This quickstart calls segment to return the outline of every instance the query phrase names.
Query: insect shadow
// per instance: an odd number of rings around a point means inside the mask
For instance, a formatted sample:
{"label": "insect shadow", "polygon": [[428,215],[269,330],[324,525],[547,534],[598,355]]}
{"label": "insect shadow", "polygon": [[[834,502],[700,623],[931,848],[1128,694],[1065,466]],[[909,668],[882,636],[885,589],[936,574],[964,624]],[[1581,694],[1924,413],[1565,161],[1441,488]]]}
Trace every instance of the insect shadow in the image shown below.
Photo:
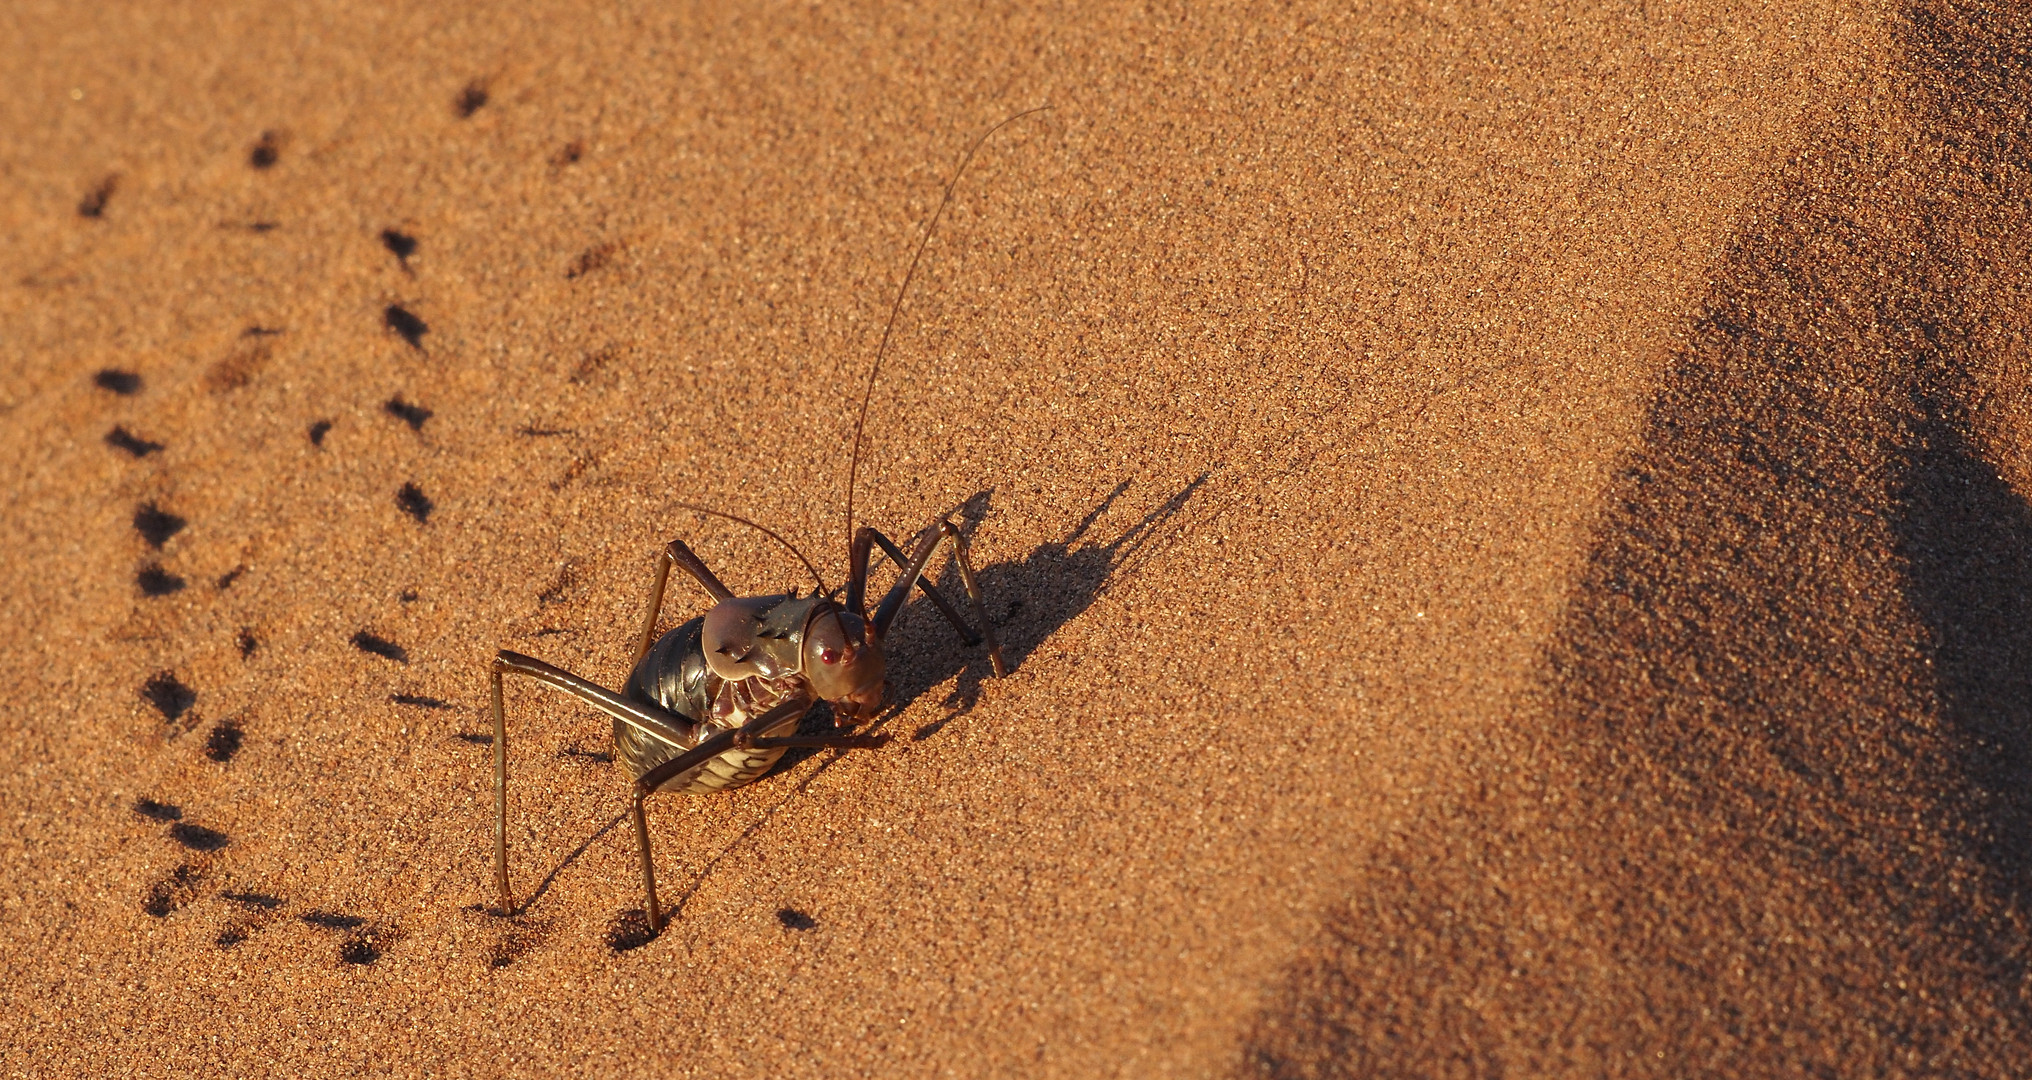
{"label": "insect shadow", "polygon": [[[627,815],[623,812],[615,815],[587,837],[553,867],[549,871],[536,888],[518,904],[514,910],[500,914],[518,916],[530,911],[544,895],[563,871],[582,856],[602,837],[611,831],[624,820]],[[474,905],[477,910],[489,910],[483,905]]]}
{"label": "insect shadow", "polygon": [[[1105,542],[1090,537],[1100,521],[1134,483],[1124,479],[1061,540],[1043,542],[1023,557],[984,566],[978,576],[1010,670],[1018,669],[1063,626],[1087,610],[1127,566],[1138,558],[1207,482],[1211,473],[1202,473],[1131,526]],[[915,730],[913,741],[928,739],[979,704],[983,680],[992,674],[985,652],[959,641],[927,610],[900,627],[893,655],[906,659],[895,665],[891,716],[912,704],[927,691],[957,678],[943,701],[947,714]],[[987,516],[992,490],[972,496],[957,512],[969,532]],[[955,570],[948,566],[939,587],[949,595],[964,595]]]}

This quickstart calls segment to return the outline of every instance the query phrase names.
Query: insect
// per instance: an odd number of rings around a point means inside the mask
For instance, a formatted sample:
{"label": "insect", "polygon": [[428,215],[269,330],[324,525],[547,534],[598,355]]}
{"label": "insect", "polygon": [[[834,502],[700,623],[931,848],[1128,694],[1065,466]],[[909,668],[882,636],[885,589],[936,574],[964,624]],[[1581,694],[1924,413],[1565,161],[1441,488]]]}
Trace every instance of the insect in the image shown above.
{"label": "insect", "polygon": [[[1008,673],[962,532],[942,515],[913,538],[908,553],[875,528],[854,528],[854,490],[869,399],[910,282],[968,164],[989,136],[1049,105],[1008,116],[974,140],[950,178],[899,288],[867,379],[857,415],[847,490],[848,575],[842,595],[830,588],[805,556],[775,532],[742,517],[687,503],[687,508],[754,527],[791,550],[818,581],[813,592],[738,598],[681,539],[669,542],[655,562],[647,610],[634,647],[631,673],[619,694],[539,659],[502,649],[491,664],[495,795],[494,876],[502,914],[515,913],[507,856],[507,741],[503,677],[516,674],[564,692],[612,717],[616,760],[633,776],[630,805],[650,933],[660,933],[666,919],[659,906],[644,802],[654,793],[705,794],[737,788],[762,777],[789,748],[873,748],[888,742],[888,734],[797,735],[798,722],[821,700],[831,703],[836,720],[849,729],[878,717],[890,690],[883,645],[914,584],[970,645],[985,644],[997,678]],[[671,567],[680,567],[711,597],[713,608],[659,636],[656,632]],[[940,544],[949,540],[978,632],[922,572]],[[877,547],[902,570],[894,584],[870,612],[865,597],[870,557]]]}

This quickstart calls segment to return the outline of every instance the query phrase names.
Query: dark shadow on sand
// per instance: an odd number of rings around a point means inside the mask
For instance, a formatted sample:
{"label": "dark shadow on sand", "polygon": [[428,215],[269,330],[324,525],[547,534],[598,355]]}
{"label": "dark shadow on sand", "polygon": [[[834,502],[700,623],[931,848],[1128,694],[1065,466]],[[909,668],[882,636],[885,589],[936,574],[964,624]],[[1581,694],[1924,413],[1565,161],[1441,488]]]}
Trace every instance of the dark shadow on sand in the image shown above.
{"label": "dark shadow on sand", "polygon": [[1346,898],[1330,906],[1246,1040],[1239,1072],[1259,1077],[1538,1076],[2021,1076],[2032,1057],[2032,892],[2032,509],[1984,456],[1983,408],[2032,409],[2022,365],[2032,179],[2032,10],[1966,0],[1916,0],[1896,26],[1905,53],[1888,120],[1860,106],[1856,127],[1814,133],[1771,197],[1750,208],[1653,400],[1639,441],[1610,484],[1585,566],[1543,662],[1539,689],[1518,699],[1514,716],[1463,739],[1456,777],[1346,870]]}
{"label": "dark shadow on sand", "polygon": [[1930,630],[1937,694],[1960,751],[1962,772],[1975,787],[1982,806],[1977,842],[1983,858],[2020,909],[2032,908],[2032,510],[1973,447],[1952,409],[1927,402],[1895,522],[1907,566],[1906,599]]}
{"label": "dark shadow on sand", "polygon": [[[1043,542],[1023,557],[978,568],[986,608],[996,624],[1008,670],[1016,672],[1065,625],[1086,611],[1152,544],[1210,478],[1204,472],[1106,541],[1092,538],[1099,523],[1132,488],[1132,481],[1123,480],[1060,540]],[[946,714],[917,728],[910,736],[915,742],[928,739],[979,704],[983,681],[993,676],[985,649],[964,644],[931,606],[919,601],[907,610],[891,638],[892,705],[897,711],[910,706],[929,690],[957,677],[957,681],[942,702]],[[988,514],[991,492],[980,492],[968,500],[956,515],[970,534]],[[965,611],[963,585],[956,570],[948,565],[937,586]]]}

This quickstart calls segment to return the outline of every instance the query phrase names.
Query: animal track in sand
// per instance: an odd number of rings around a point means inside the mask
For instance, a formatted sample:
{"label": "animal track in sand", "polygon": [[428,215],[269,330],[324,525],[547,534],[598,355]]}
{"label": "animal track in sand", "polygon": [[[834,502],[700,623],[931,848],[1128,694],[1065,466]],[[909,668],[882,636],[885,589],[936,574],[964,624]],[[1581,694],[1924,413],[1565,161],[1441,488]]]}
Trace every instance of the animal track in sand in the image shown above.
{"label": "animal track in sand", "polygon": [[651,942],[657,936],[650,926],[646,912],[640,908],[630,908],[619,913],[611,920],[604,937],[606,945],[616,953],[631,951]]}
{"label": "animal track in sand", "polygon": [[178,822],[171,825],[168,831],[171,838],[188,849],[203,852],[211,852],[225,848],[231,843],[230,838],[224,833],[202,826],[186,822]]}
{"label": "animal track in sand", "polygon": [[414,482],[408,482],[397,492],[397,504],[405,512],[411,515],[421,524],[427,524],[429,516],[434,509],[434,504]]}
{"label": "animal track in sand", "polygon": [[187,519],[162,510],[153,502],[141,504],[133,518],[133,526],[151,547],[158,550],[162,549],[169,539],[186,527]]}
{"label": "animal track in sand", "polygon": [[484,81],[474,80],[466,85],[454,101],[454,111],[462,119],[470,118],[490,101],[490,93]]}
{"label": "animal track in sand", "polygon": [[194,705],[198,695],[194,690],[180,681],[172,671],[164,670],[153,675],[144,683],[139,692],[141,697],[159,711],[166,722],[175,722]]}
{"label": "animal track in sand", "polygon": [[181,576],[166,571],[160,564],[151,562],[143,565],[136,575],[136,583],[145,597],[159,597],[172,594],[185,588],[187,583]]}
{"label": "animal track in sand", "polygon": [[80,217],[95,219],[103,217],[107,205],[118,188],[119,178],[117,174],[109,174],[85,194],[77,206],[77,212]]}
{"label": "animal track in sand", "polygon": [[420,342],[429,329],[428,325],[420,318],[401,305],[392,303],[384,309],[384,324],[401,337],[411,346],[420,351],[424,348]]}
{"label": "animal track in sand", "polygon": [[775,913],[779,922],[787,929],[800,932],[815,929],[818,925],[817,921],[811,916],[797,909],[789,907],[782,907]]}
{"label": "animal track in sand", "polygon": [[211,761],[222,764],[230,762],[242,747],[244,740],[244,732],[239,724],[232,720],[223,720],[216,724],[208,736],[204,753]]}
{"label": "animal track in sand", "polygon": [[385,402],[383,406],[384,411],[408,424],[415,431],[421,432],[424,425],[434,414],[432,410],[406,402],[398,395]]}
{"label": "animal track in sand", "polygon": [[141,906],[145,913],[158,919],[166,917],[185,906],[195,899],[199,888],[210,869],[203,862],[186,862],[179,865],[162,878],[151,884],[143,894]]}
{"label": "animal track in sand", "polygon": [[549,924],[517,917],[503,930],[488,950],[488,967],[496,969],[506,967],[525,956],[546,941],[550,935]]}
{"label": "animal track in sand", "polygon": [[95,373],[93,380],[97,387],[122,396],[131,396],[139,392],[142,386],[142,379],[137,373],[118,369],[106,368]]}
{"label": "animal track in sand", "polygon": [[146,797],[138,797],[131,807],[135,813],[154,821],[169,822],[181,820],[183,815],[181,808],[173,804],[165,803]]}
{"label": "animal track in sand", "polygon": [[272,168],[279,161],[282,139],[280,132],[272,130],[264,130],[249,151],[248,160],[249,166],[260,171]]}
{"label": "animal track in sand", "polygon": [[362,629],[352,636],[351,644],[359,650],[404,664],[410,662],[406,648]]}
{"label": "animal track in sand", "polygon": [[350,965],[370,965],[382,958],[388,948],[400,940],[402,934],[394,928],[384,924],[374,923],[360,916],[312,910],[299,916],[302,921],[319,928],[347,932],[338,950],[338,961]]}
{"label": "animal track in sand", "polygon": [[395,256],[404,269],[408,270],[408,259],[417,250],[418,242],[415,237],[392,228],[382,230],[380,236],[383,246]]}
{"label": "animal track in sand", "polygon": [[104,437],[104,441],[110,446],[123,451],[136,458],[142,458],[165,449],[164,444],[136,436],[120,425],[115,425]]}

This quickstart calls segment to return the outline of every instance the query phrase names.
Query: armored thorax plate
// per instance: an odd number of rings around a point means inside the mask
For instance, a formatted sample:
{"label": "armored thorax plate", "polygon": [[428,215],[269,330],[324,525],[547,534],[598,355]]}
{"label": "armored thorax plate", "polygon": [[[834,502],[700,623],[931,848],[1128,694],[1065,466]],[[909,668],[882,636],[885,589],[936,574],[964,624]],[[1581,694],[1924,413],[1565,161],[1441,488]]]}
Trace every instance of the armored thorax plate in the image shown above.
{"label": "armored thorax plate", "polygon": [[802,672],[802,640],[811,616],[820,607],[832,604],[819,593],[800,598],[794,594],[730,599],[717,605],[705,616],[701,643],[707,661],[716,675],[731,682],[756,676],[773,679]]}

